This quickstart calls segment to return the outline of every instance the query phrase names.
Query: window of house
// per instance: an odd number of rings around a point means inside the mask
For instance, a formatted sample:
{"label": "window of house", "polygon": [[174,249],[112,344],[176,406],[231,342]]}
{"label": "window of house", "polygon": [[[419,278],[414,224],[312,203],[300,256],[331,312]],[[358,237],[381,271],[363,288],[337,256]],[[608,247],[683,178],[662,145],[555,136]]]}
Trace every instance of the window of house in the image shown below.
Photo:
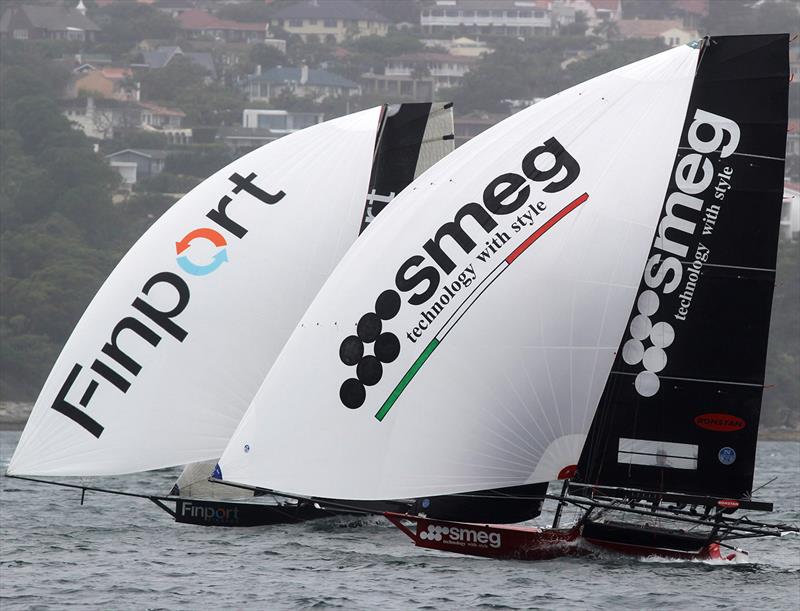
{"label": "window of house", "polygon": [[26,29],[16,29],[15,31],[14,29],[12,36],[14,39],[21,40],[27,40],[29,36],[28,30]]}
{"label": "window of house", "polygon": [[258,127],[276,130],[285,130],[287,127],[287,115],[258,115]]}
{"label": "window of house", "polygon": [[312,114],[303,114],[301,115],[295,115],[293,118],[292,125],[294,129],[302,129],[316,124],[316,116]]}
{"label": "window of house", "polygon": [[324,26],[328,28],[333,28],[337,27],[337,20],[335,19],[325,19],[324,22]]}
{"label": "window of house", "polygon": [[492,10],[491,12],[491,16],[495,18],[502,18],[503,14],[503,11],[499,10]]}
{"label": "window of house", "polygon": [[538,19],[544,18],[545,17],[545,13],[542,11],[535,11],[534,13],[534,17]]}
{"label": "window of house", "polygon": [[289,26],[294,27],[302,27],[303,23],[301,19],[290,19],[289,22]]}
{"label": "window of house", "polygon": [[439,17],[443,16],[443,10],[438,9],[435,9],[431,10],[431,15],[435,17]]}
{"label": "window of house", "polygon": [[308,22],[309,25],[317,25],[318,20],[316,19],[309,19]]}
{"label": "window of house", "polygon": [[477,12],[477,16],[480,17],[488,17],[489,15],[489,11],[485,10],[478,10]]}
{"label": "window of house", "polygon": [[510,18],[517,18],[518,16],[518,11],[514,10],[511,10],[507,11],[507,17]]}
{"label": "window of house", "polygon": [[451,17],[458,17],[459,14],[458,11],[454,10],[446,10],[445,13],[446,16]]}
{"label": "window of house", "polygon": [[531,11],[527,10],[521,10],[523,11],[519,11],[519,14],[520,18],[524,18],[524,19],[532,17],[531,16]]}

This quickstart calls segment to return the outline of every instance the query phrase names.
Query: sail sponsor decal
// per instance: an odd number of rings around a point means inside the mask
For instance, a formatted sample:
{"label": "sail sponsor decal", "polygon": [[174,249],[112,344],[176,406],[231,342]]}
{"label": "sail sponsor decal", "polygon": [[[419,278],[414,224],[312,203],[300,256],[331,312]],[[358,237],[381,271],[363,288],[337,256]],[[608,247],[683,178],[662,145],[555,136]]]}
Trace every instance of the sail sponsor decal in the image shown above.
{"label": "sail sponsor decal", "polygon": [[577,464],[573,464],[564,467],[558,472],[557,480],[570,479],[576,476],[577,470]]}
{"label": "sail sponsor decal", "polygon": [[189,501],[180,501],[181,506],[179,513],[180,517],[198,519],[208,523],[225,523],[233,526],[239,522],[239,508],[236,506],[219,506],[211,504],[207,502]]}
{"label": "sail sponsor decal", "polygon": [[[678,157],[672,182],[674,186],[667,194],[651,252],[645,266],[643,282],[646,287],[638,295],[634,313],[626,333],[627,338],[622,347],[622,358],[630,367],[641,365],[642,369],[635,377],[634,385],[637,393],[644,397],[653,397],[660,388],[659,374],[667,365],[667,350],[680,330],[679,325],[690,317],[693,296],[700,284],[703,268],[712,252],[704,243],[713,233],[724,200],[733,182],[733,167],[718,164],[736,151],[740,138],[740,129],[737,123],[725,117],[697,108],[686,133],[691,152]],[[679,291],[674,312],[661,307],[661,298]]]}
{"label": "sail sponsor decal", "polygon": [[490,547],[496,549],[500,547],[502,543],[502,538],[500,533],[496,531],[488,531],[482,529],[457,525],[445,526],[429,524],[426,529],[419,532],[418,536],[422,541],[444,542],[452,545],[465,546]]}
{"label": "sail sponsor decal", "polygon": [[746,422],[741,418],[729,414],[721,413],[707,413],[696,416],[694,420],[695,425],[703,429],[719,432],[733,432],[745,428]]}
{"label": "sail sponsor decal", "polygon": [[726,466],[731,465],[736,461],[737,455],[735,450],[731,447],[724,447],[719,450],[718,455],[719,462]]}
{"label": "sail sponsor decal", "polygon": [[[286,193],[281,190],[273,194],[256,185],[257,176],[253,171],[247,177],[234,172],[228,179],[233,185],[230,195],[223,195],[216,206],[204,215],[215,224],[217,228],[197,227],[187,232],[175,244],[177,270],[158,271],[145,281],[138,296],[130,303],[135,313],[123,315],[111,331],[109,340],[103,345],[89,367],[89,380],[78,381],[78,377],[87,377],[82,364],[75,362],[50,407],[72,420],[96,438],[102,435],[104,426],[85,411],[100,384],[110,384],[123,394],[127,393],[143,368],[125,349],[123,344],[143,341],[155,349],[166,336],[182,343],[190,332],[181,326],[179,318],[189,305],[191,299],[190,282],[193,277],[208,277],[228,262],[227,247],[231,239],[243,239],[248,232],[228,209],[237,194],[244,192],[263,204],[272,205],[282,200]],[[191,257],[192,245],[200,240],[208,242],[218,249],[209,263]],[[148,298],[152,292],[171,293],[174,305],[169,309],[159,309]],[[68,400],[68,395],[78,383],[84,388],[77,405]],[[222,232],[230,235],[227,239]]]}
{"label": "sail sponsor decal", "polygon": [[[385,366],[395,361],[403,348],[418,351],[418,355],[374,416],[381,422],[427,360],[474,303],[513,262],[562,219],[589,199],[587,192],[568,202],[530,201],[533,187],[541,186],[542,194],[557,194],[573,184],[580,174],[580,166],[555,137],[528,151],[521,161],[521,171],[500,174],[486,184],[481,197],[462,206],[451,221],[443,223],[421,247],[422,252],[408,257],[396,271],[393,287],[379,293],[372,309],[361,316],[356,325],[356,334],[344,338],[339,347],[339,358],[344,365],[355,368],[355,377],[348,378],[340,386],[339,399],[346,408],[358,410],[366,401],[366,387],[375,385],[382,379]],[[406,307],[420,307],[417,322],[408,328],[385,330],[384,325],[395,318],[404,306],[404,293]],[[479,252],[474,230],[470,233],[463,227],[466,218],[472,219],[468,226],[481,228],[488,238]],[[451,246],[446,253],[442,242]]]}
{"label": "sail sponsor decal", "polygon": [[618,445],[618,463],[633,465],[649,466],[663,468],[697,470],[699,446],[692,444],[654,440],[619,438]]}

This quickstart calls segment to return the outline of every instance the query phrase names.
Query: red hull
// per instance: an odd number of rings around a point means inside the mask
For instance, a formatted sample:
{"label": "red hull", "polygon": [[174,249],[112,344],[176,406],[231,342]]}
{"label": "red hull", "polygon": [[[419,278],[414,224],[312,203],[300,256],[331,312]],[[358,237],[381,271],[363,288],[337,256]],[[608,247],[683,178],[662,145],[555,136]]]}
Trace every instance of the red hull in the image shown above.
{"label": "red hull", "polygon": [[[582,535],[582,526],[578,524],[570,528],[554,529],[542,529],[503,525],[476,524],[435,520],[417,516],[387,512],[383,514],[419,547],[462,554],[501,559],[534,560],[546,560],[560,557],[586,555],[593,551],[587,543],[624,554],[639,556],[656,556],[686,559],[721,559],[720,546],[715,542],[691,552],[625,544],[594,539],[585,539]],[[414,522],[416,529],[409,528],[405,522]]]}
{"label": "red hull", "polygon": [[[423,517],[392,513],[383,514],[419,547],[470,555],[502,559],[535,560],[543,560],[566,556],[581,555],[588,553],[578,545],[580,530],[578,526],[567,529],[549,529],[545,530],[521,527],[477,524],[428,519]],[[416,531],[410,529],[403,521],[411,521],[416,523]]]}

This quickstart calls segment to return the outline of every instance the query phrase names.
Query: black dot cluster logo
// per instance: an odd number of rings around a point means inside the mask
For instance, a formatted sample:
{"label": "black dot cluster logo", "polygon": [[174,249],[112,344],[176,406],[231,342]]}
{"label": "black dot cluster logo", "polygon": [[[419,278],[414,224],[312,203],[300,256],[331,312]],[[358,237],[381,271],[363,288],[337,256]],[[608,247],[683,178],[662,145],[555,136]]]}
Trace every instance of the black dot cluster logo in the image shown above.
{"label": "black dot cluster logo", "polygon": [[[391,363],[399,356],[400,344],[398,337],[390,332],[382,332],[383,322],[390,320],[398,314],[401,306],[401,299],[396,291],[389,289],[380,294],[376,301],[374,311],[364,314],[357,323],[356,334],[349,336],[342,341],[339,351],[340,359],[346,366],[356,366],[356,377],[347,379],[340,387],[340,400],[347,408],[356,409],[362,406],[366,398],[366,387],[376,385],[382,377],[384,363]],[[371,346],[373,354],[365,354]]]}

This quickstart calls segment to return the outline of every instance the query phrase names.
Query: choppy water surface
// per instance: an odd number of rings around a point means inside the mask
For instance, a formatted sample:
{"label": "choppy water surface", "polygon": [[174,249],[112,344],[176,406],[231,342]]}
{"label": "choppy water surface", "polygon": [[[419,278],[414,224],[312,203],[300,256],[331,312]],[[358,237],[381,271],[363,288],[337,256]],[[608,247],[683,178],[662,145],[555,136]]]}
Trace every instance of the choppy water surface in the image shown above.
{"label": "choppy water surface", "polygon": [[[535,562],[499,561],[447,554],[414,548],[404,535],[379,518],[371,518],[356,526],[338,518],[290,526],[234,529],[209,528],[178,524],[146,500],[88,493],[85,506],[80,506],[80,492],[4,478],[0,479],[0,608],[7,609],[82,607],[156,609],[325,607],[398,609],[523,608],[651,608],[800,609],[800,536],[748,541],[749,560],[735,564],[633,559],[614,555]],[[778,475],[762,496],[774,501],[777,509],[768,519],[800,524],[800,442],[765,442],[760,445],[756,486]],[[166,470],[133,476],[93,480],[93,484],[140,492],[161,493],[168,491],[179,471]],[[0,432],[0,466],[4,472],[19,436],[19,432]]]}

